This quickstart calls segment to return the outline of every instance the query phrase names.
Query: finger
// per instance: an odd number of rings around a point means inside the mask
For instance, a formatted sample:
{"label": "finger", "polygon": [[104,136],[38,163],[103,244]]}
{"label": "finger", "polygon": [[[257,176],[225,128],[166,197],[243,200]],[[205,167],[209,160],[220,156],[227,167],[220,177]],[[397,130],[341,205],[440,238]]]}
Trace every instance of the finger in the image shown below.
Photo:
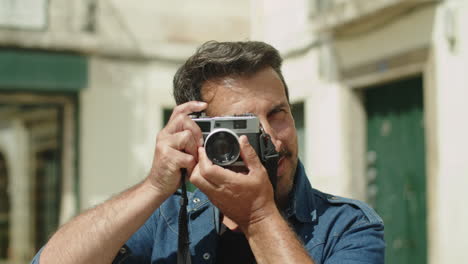
{"label": "finger", "polygon": [[212,183],[206,179],[201,175],[200,166],[198,163],[194,168],[189,178],[189,181],[202,191],[204,193],[208,195],[209,194],[214,190],[218,188],[218,186]]}
{"label": "finger", "polygon": [[207,103],[199,101],[190,101],[175,107],[171,115],[170,120],[174,117],[181,114],[184,115],[188,115],[195,112],[199,112],[205,110],[207,106]]}
{"label": "finger", "polygon": [[192,132],[188,130],[184,130],[184,131],[179,132],[169,136],[166,140],[168,141],[168,146],[179,151],[182,151],[187,153],[191,155],[197,160],[198,160],[198,153],[197,149],[198,147],[197,143],[193,140]]}
{"label": "finger", "polygon": [[256,152],[250,144],[246,136],[242,135],[239,139],[240,149],[240,154],[243,161],[245,165],[248,169],[250,171],[256,169],[257,169],[261,166],[263,166],[261,163],[259,158]]}
{"label": "finger", "polygon": [[182,152],[176,150],[171,148],[167,148],[166,152],[165,150],[165,155],[170,158],[170,163],[172,163],[172,166],[168,164],[165,164],[171,166],[175,170],[179,170],[183,168],[187,169],[189,173],[192,171],[196,164],[196,160],[195,159],[192,155]]}
{"label": "finger", "polygon": [[210,182],[215,185],[220,185],[231,182],[234,182],[238,177],[237,173],[214,164],[211,161],[207,156],[204,148],[200,147],[198,150],[198,162],[200,169],[201,174],[204,178]]}
{"label": "finger", "polygon": [[185,130],[189,130],[192,132],[193,140],[199,145],[197,146],[202,146],[203,144],[203,138],[202,133],[200,128],[189,116],[180,114],[182,115],[178,115],[171,120],[169,122],[164,129],[165,134],[172,134]]}

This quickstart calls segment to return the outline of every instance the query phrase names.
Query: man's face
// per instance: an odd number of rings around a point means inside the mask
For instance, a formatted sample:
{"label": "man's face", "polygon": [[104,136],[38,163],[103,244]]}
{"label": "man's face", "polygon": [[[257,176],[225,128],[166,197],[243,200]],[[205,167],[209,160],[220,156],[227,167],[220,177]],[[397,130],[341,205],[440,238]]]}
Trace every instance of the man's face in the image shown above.
{"label": "man's face", "polygon": [[205,82],[202,87],[202,99],[209,104],[206,113],[210,116],[220,116],[250,113],[257,115],[266,133],[270,135],[277,151],[280,152],[280,158],[278,166],[277,181],[277,198],[280,206],[282,207],[286,205],[288,195],[293,185],[293,180],[298,160],[297,155],[298,151],[296,130],[290,107],[285,92],[285,88],[278,75],[270,66],[262,70],[250,77],[231,76]]}

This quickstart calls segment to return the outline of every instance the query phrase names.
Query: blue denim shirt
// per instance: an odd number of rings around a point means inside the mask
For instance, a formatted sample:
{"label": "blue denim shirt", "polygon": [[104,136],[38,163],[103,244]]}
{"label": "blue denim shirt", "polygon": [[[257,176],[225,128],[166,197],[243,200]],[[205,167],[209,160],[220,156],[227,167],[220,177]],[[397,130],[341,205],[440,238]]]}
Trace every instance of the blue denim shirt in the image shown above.
{"label": "blue denim shirt", "polygon": [[[324,263],[328,264],[343,263],[351,264],[378,263],[384,263],[385,242],[383,238],[384,230],[383,222],[373,209],[362,202],[323,193],[311,187],[300,161],[296,172],[295,183],[288,209],[284,214],[309,254],[317,264]],[[176,193],[164,203],[128,241],[125,246],[121,248],[113,263],[176,263],[178,230],[178,213],[180,205],[180,194]],[[190,240],[190,250],[193,264],[216,263],[216,259],[219,225],[219,211],[210,202],[207,196],[197,190],[189,195],[188,213]]]}

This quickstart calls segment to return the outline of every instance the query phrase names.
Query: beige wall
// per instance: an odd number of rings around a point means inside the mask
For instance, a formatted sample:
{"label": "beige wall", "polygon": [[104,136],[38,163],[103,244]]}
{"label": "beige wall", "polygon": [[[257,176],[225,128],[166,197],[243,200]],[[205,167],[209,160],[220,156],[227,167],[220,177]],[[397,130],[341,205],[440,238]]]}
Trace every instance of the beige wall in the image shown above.
{"label": "beige wall", "polygon": [[[142,0],[136,4],[130,1],[116,0],[85,0],[79,1],[57,0],[45,1],[46,19],[48,24],[44,29],[32,30],[25,30],[13,27],[0,27],[0,45],[10,45],[28,48],[38,48],[50,50],[70,50],[82,53],[104,55],[119,57],[131,57],[159,59],[181,59],[190,54],[193,48],[202,42],[213,39],[222,40],[232,40],[247,39],[249,35],[250,21],[250,8],[248,0],[228,1],[205,0],[196,2],[187,0],[163,1]],[[89,11],[89,3],[97,3],[96,12],[94,18]],[[95,31],[87,31],[86,26],[90,19],[94,19]]]}
{"label": "beige wall", "polygon": [[[468,66],[468,39],[465,31],[467,27],[468,1],[450,1],[432,7],[428,6],[407,14],[390,23],[355,37],[349,36],[334,40],[334,59],[339,63],[335,66],[342,70],[386,58],[425,46],[430,47],[424,66],[418,70],[425,75],[424,80],[427,144],[428,198],[428,221],[429,263],[448,263],[466,261],[463,250],[467,245],[468,230],[464,224],[468,219],[468,215],[462,204],[464,190],[468,184],[468,164],[465,152],[468,146],[468,129],[465,115],[468,111],[465,101],[468,96],[468,77],[466,70]],[[355,120],[361,128],[365,123],[361,100],[358,92],[354,92],[346,80],[341,79],[341,89],[332,78],[328,80],[320,76],[324,84],[310,83],[319,87],[311,87],[308,93],[304,93],[307,97],[307,128],[309,132],[308,153],[312,153],[308,164],[314,186],[343,195],[364,199],[364,187],[353,185],[357,181],[364,185],[365,166],[355,167],[355,163],[364,163],[365,149],[363,139],[364,131],[351,121]],[[415,69],[394,70],[392,74],[375,72],[367,74],[367,85],[402,77],[406,74],[415,74]],[[452,48],[448,37],[452,31],[455,39]],[[452,24],[450,20],[451,15],[454,19]],[[341,166],[340,170],[333,166]]]}
{"label": "beige wall", "polygon": [[292,0],[288,1],[274,0],[251,0],[251,33],[250,38],[256,40],[261,40],[271,44],[283,52],[307,45],[314,36],[310,30],[308,21],[309,7],[309,0]]}
{"label": "beige wall", "polygon": [[[253,20],[253,37],[267,41],[278,47],[286,57],[283,70],[289,85],[292,101],[305,101],[307,159],[305,165],[314,187],[340,195],[365,199],[366,182],[365,175],[365,114],[358,87],[385,82],[417,73],[424,73],[424,79],[428,193],[428,251],[430,263],[459,263],[467,260],[463,250],[468,244],[468,230],[463,223],[468,222],[468,211],[464,209],[463,195],[468,184],[468,165],[466,151],[468,147],[468,122],[464,121],[468,112],[466,101],[468,97],[468,35],[465,30],[468,26],[468,1],[451,1],[409,9],[405,12],[395,11],[396,17],[383,23],[379,18],[371,17],[362,21],[363,25],[337,23],[339,34],[332,39],[326,31],[332,29],[325,26],[325,32],[305,38],[299,32],[305,32],[317,26],[304,18],[307,6],[304,1],[293,1],[291,9],[276,2],[281,7],[275,10],[264,1],[253,1],[253,7],[261,10]],[[374,62],[417,49],[428,46],[427,57],[418,65],[406,65],[388,72],[369,72],[357,81],[344,79],[338,74],[344,70]],[[280,28],[289,28],[283,35]],[[450,38],[452,34],[455,40],[452,45]],[[301,50],[308,43],[310,48]],[[372,26],[372,20],[377,26]]]}
{"label": "beige wall", "polygon": [[[435,144],[438,151],[435,169],[436,171],[432,189],[429,195],[435,195],[433,212],[434,222],[429,234],[433,238],[431,242],[431,263],[467,262],[468,258],[465,253],[468,242],[468,212],[464,203],[464,196],[468,182],[468,160],[466,152],[468,148],[468,124],[466,116],[468,112],[466,100],[468,96],[468,76],[467,72],[468,66],[468,37],[466,29],[468,25],[468,1],[452,1],[440,7],[437,11],[435,32],[433,36],[434,50],[435,84],[437,91],[436,101],[437,107],[435,119],[437,123],[436,140]],[[451,31],[450,15],[454,18],[454,27],[455,45],[451,47],[446,34]]]}
{"label": "beige wall", "polygon": [[[69,50],[67,49],[88,51],[94,49],[97,43],[96,37],[83,31],[84,17],[85,1],[76,1],[58,0],[51,0],[49,1],[43,1],[47,6],[36,6],[42,10],[46,10],[46,27],[43,29],[25,30],[20,27],[4,27],[0,28],[0,44],[28,48],[38,48],[50,50]],[[31,14],[39,14],[42,12],[31,12]]]}
{"label": "beige wall", "polygon": [[112,0],[100,1],[100,12],[98,18],[98,32],[100,36],[99,53],[108,53],[118,56],[118,51],[123,51],[125,55],[140,56],[157,60],[163,59],[180,60],[190,55],[195,47],[205,41],[215,39],[220,41],[225,40],[238,40],[247,39],[249,35],[249,4],[247,0],[222,2],[214,0],[193,1],[185,0],[165,1],[159,0],[155,1],[149,0],[140,1],[137,5],[132,1]]}
{"label": "beige wall", "polygon": [[138,182],[146,176],[150,168],[156,135],[162,123],[162,106],[171,106],[172,102],[170,89],[175,69],[174,65],[131,61],[95,57],[90,62],[90,86],[81,93],[80,117],[81,159],[81,175],[80,179],[82,208],[86,208],[100,202]]}
{"label": "beige wall", "polygon": [[165,1],[145,1],[138,5],[124,1],[111,0],[99,2],[101,9],[98,19],[98,28],[99,44],[90,60],[90,84],[80,95],[80,173],[81,203],[82,209],[92,206],[144,179],[150,168],[156,136],[162,125],[162,109],[174,107],[172,95],[172,78],[177,68],[183,60],[191,54],[200,43],[211,39],[222,40],[238,40],[247,39],[249,35],[249,2],[245,0],[223,2],[208,0],[195,2],[183,0],[169,2]]}
{"label": "beige wall", "polygon": [[345,69],[379,59],[385,58],[411,50],[426,46],[431,42],[434,8],[429,6],[406,14],[402,14],[386,24],[372,30],[365,31],[360,34],[352,35],[340,38],[335,42],[341,68]]}
{"label": "beige wall", "polygon": [[[375,17],[363,20],[361,25],[349,22],[375,9],[375,5],[391,5],[402,1],[369,1],[369,8],[363,8],[360,12],[348,5],[344,9],[349,16],[335,13],[328,24],[310,18],[309,0],[257,0],[225,1],[207,0],[199,1],[179,0],[170,2],[145,0],[139,4],[121,0],[98,0],[99,6],[96,33],[87,33],[82,30],[86,12],[85,1],[73,1],[71,9],[67,0],[50,0],[50,28],[44,32],[0,28],[0,44],[52,50],[70,50],[90,55],[89,86],[80,93],[80,129],[79,133],[81,209],[93,206],[143,179],[150,168],[156,135],[162,125],[162,109],[174,106],[171,94],[172,78],[177,67],[201,42],[212,39],[223,40],[243,40],[248,38],[267,41],[277,47],[285,57],[283,72],[290,88],[291,101],[305,101],[306,135],[306,167],[314,187],[339,195],[365,199],[365,129],[365,115],[357,88],[339,75],[343,70],[425,46],[429,47],[429,53],[424,65],[418,70],[424,74],[427,140],[429,251],[429,263],[460,263],[467,260],[463,253],[468,244],[468,230],[464,223],[468,222],[468,210],[464,209],[463,195],[468,184],[467,140],[468,130],[467,114],[468,82],[468,1],[453,0],[399,14],[398,18],[383,23]],[[368,84],[395,79],[409,73],[404,70],[390,74],[370,73],[364,80]],[[376,27],[368,27],[373,21],[379,21]],[[330,34],[337,26],[339,34]],[[454,36],[453,44],[449,40],[449,36]]]}

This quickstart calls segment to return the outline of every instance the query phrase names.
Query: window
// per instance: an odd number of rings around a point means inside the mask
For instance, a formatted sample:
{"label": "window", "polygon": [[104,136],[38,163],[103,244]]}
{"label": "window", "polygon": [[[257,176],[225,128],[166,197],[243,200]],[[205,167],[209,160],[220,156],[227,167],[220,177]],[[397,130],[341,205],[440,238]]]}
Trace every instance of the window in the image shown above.
{"label": "window", "polygon": [[169,120],[173,110],[172,108],[164,108],[163,111],[163,127],[167,124]]}
{"label": "window", "polygon": [[304,108],[304,104],[305,103],[302,102],[298,103],[292,104],[292,114],[295,120],[295,124],[297,132],[298,142],[299,149],[298,147],[299,154],[298,152],[299,158],[303,161],[305,161],[305,155],[306,151],[305,146],[306,146],[305,131],[305,125]]}

